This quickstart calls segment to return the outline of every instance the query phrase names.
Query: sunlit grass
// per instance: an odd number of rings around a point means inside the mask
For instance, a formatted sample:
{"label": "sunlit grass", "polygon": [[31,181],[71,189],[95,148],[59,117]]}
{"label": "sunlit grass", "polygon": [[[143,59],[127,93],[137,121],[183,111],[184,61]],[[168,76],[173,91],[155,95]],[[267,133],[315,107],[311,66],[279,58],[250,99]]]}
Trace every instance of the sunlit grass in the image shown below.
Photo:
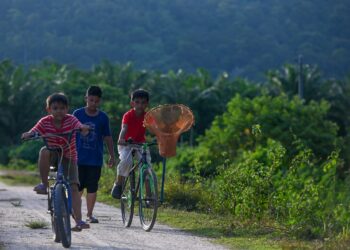
{"label": "sunlit grass", "polygon": [[[346,239],[332,241],[328,242],[316,241],[307,241],[297,240],[290,236],[281,228],[266,221],[258,224],[254,222],[244,222],[236,221],[231,218],[222,216],[223,217],[208,214],[178,210],[161,206],[158,210],[157,223],[162,223],[177,228],[194,235],[207,237],[216,243],[221,244],[233,249],[330,249],[349,249],[350,242]],[[98,201],[116,207],[120,207],[120,201],[112,198],[110,194],[114,179],[114,171],[109,169],[103,169],[98,196]],[[12,175],[0,176],[0,180],[12,185],[36,184],[38,181],[38,177],[18,174]],[[46,222],[40,221],[26,222],[26,226],[33,228],[43,228],[47,227]],[[135,213],[139,209],[135,207]],[[138,221],[133,222],[138,224]]]}

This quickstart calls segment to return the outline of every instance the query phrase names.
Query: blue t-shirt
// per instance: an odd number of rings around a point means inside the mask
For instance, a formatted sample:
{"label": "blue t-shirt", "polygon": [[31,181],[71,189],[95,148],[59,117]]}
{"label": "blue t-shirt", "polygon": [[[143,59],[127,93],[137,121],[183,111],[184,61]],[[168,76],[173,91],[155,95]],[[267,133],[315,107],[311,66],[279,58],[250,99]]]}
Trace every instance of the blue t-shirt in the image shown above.
{"label": "blue t-shirt", "polygon": [[103,164],[103,153],[104,137],[111,135],[108,116],[103,111],[99,111],[96,116],[90,116],[86,114],[85,107],[73,111],[73,115],[83,124],[90,125],[94,130],[89,132],[88,136],[84,136],[77,132],[77,138],[76,138],[78,158],[78,165],[99,166],[101,167]]}

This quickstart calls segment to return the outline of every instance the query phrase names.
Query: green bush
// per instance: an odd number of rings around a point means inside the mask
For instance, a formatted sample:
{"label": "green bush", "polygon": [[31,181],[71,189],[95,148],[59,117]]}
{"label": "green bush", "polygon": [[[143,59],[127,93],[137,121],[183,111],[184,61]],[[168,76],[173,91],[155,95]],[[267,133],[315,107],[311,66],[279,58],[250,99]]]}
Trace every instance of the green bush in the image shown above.
{"label": "green bush", "polygon": [[183,209],[188,211],[199,210],[205,211],[209,207],[203,204],[207,201],[206,196],[206,190],[200,182],[192,182],[188,181],[184,182],[180,180],[180,176],[178,175],[176,176],[172,176],[168,177],[165,183],[164,194],[165,192],[165,204],[170,207],[179,209]]}
{"label": "green bush", "polygon": [[116,177],[115,168],[109,169],[111,168],[104,167],[102,168],[101,177],[99,183],[99,192],[103,193],[104,194],[109,195],[111,191],[112,187]]}
{"label": "green bush", "polygon": [[[290,159],[299,151],[292,142],[299,140],[313,151],[316,155],[322,159],[326,159],[329,153],[334,149],[334,145],[338,143],[336,124],[331,122],[326,119],[327,112],[329,108],[328,103],[323,101],[318,103],[312,101],[306,105],[300,99],[296,98],[290,100],[285,96],[272,97],[268,96],[261,96],[253,99],[243,98],[238,95],[229,102],[228,109],[223,115],[216,117],[210,129],[206,131],[206,135],[199,138],[199,146],[193,155],[193,160],[189,163],[189,167],[194,167],[201,176],[214,176],[218,173],[216,167],[222,165],[226,158],[233,162],[242,151],[249,150],[253,150],[258,144],[265,145],[269,138],[280,142],[286,150],[286,156]],[[256,130],[257,123],[261,132],[259,137],[252,135]]]}
{"label": "green bush", "polygon": [[258,146],[255,151],[245,151],[240,158],[240,159],[224,167],[223,170],[216,179],[217,188],[215,190],[216,203],[213,204],[215,211],[222,213],[229,213],[237,217],[248,219],[255,218],[260,219],[268,214],[271,205],[271,194],[273,191],[273,178],[277,171],[281,169],[281,165],[282,161],[285,156],[285,150],[279,143],[269,139],[266,147]]}
{"label": "green bush", "polygon": [[15,162],[20,160],[24,160],[32,164],[36,164],[38,159],[38,155],[41,147],[43,147],[43,143],[40,141],[30,141],[21,144],[17,146],[9,151],[9,156],[10,162],[14,163]]}
{"label": "green bush", "polygon": [[0,150],[0,164],[7,164],[9,160],[8,154],[9,152],[9,148],[7,147],[1,147]]}

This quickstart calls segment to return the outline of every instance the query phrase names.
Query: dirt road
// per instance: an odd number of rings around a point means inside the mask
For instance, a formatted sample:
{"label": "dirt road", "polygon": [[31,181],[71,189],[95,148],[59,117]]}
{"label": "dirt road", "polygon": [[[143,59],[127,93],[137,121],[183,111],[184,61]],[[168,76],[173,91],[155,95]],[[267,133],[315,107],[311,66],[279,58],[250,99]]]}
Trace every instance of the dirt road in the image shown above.
{"label": "dirt road", "polygon": [[[90,229],[83,230],[82,232],[72,232],[72,249],[165,249],[169,250],[174,249],[224,249],[224,247],[211,243],[208,239],[194,236],[172,228],[162,225],[156,224],[153,230],[148,233],[143,231],[139,224],[138,218],[134,218],[134,225],[129,228],[124,228],[121,221],[120,209],[98,203],[96,206],[96,215],[101,222],[97,224],[92,224]],[[30,187],[8,186],[0,182],[0,249],[14,249],[18,250],[27,249],[62,249],[62,244],[53,242],[50,222],[50,217],[46,212],[46,195],[36,195]],[[32,229],[24,225],[30,222],[39,220],[47,222],[48,227],[41,229]],[[86,214],[85,205],[83,203],[83,214]]]}

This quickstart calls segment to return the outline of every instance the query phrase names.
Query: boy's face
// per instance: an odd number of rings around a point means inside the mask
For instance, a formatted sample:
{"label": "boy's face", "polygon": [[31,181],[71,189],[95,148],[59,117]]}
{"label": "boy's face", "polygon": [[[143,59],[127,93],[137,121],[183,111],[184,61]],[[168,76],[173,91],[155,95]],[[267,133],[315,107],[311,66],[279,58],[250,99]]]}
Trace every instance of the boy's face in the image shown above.
{"label": "boy's face", "polygon": [[62,103],[58,102],[54,102],[47,108],[47,112],[53,116],[54,120],[59,121],[63,120],[64,116],[68,113],[68,106]]}
{"label": "boy's face", "polygon": [[143,98],[135,98],[131,103],[131,105],[134,109],[137,112],[141,112],[145,111],[146,107],[147,109],[148,103],[147,99]]}
{"label": "boy's face", "polygon": [[96,111],[98,108],[100,104],[100,100],[101,98],[97,96],[90,95],[85,97],[86,103],[87,108],[92,111]]}

